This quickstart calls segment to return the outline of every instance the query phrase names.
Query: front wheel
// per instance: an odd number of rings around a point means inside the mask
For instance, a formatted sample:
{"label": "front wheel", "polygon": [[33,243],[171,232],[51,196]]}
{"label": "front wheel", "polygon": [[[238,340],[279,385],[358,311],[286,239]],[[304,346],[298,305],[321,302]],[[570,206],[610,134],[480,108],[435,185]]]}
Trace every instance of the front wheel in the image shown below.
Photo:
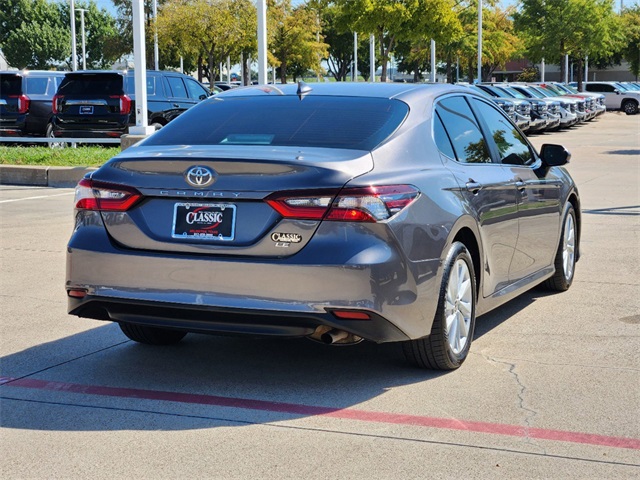
{"label": "front wheel", "polygon": [[552,277],[545,281],[544,285],[548,290],[557,291],[564,291],[568,290],[572,283],[574,277],[577,251],[577,227],[575,210],[570,204],[566,209],[560,241],[554,262],[556,272]]}
{"label": "front wheel", "polygon": [[472,342],[475,324],[475,310],[477,294],[473,263],[470,254],[465,245],[456,241],[451,247],[445,261],[437,309],[430,335],[420,339],[403,342],[403,349],[405,356],[409,362],[422,368],[445,370],[455,370],[463,363],[467,356]]}
{"label": "front wheel", "polygon": [[171,345],[180,342],[187,332],[147,326],[122,322],[118,323],[123,333],[130,339],[139,343],[151,345]]}
{"label": "front wheel", "polygon": [[622,110],[628,115],[633,115],[638,113],[639,107],[638,102],[636,102],[632,100],[628,100],[624,102],[622,106]]}

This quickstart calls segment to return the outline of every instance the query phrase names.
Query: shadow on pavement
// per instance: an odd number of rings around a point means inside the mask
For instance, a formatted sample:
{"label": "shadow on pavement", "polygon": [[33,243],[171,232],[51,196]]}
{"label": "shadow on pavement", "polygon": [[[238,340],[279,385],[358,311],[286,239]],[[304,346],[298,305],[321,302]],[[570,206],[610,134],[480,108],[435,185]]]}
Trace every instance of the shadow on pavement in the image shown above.
{"label": "shadow on pavement", "polygon": [[[32,430],[88,431],[141,430],[181,430],[228,424],[273,422],[314,415],[321,409],[337,410],[351,408],[385,393],[390,388],[435,380],[447,374],[413,368],[406,364],[399,344],[377,344],[365,342],[351,347],[331,347],[303,339],[230,337],[189,334],[179,345],[164,347],[147,346],[127,341],[115,324],[106,324],[78,334],[47,343],[1,358],[2,375],[10,377],[20,372],[29,372],[27,378],[52,382],[45,388],[28,388],[12,386],[10,382],[0,386],[2,405],[0,419],[1,427]],[[478,319],[475,337],[480,338],[546,293],[533,290]],[[241,399],[237,408],[220,410],[221,403],[205,404],[187,401],[168,402],[143,396],[136,398],[135,391],[174,393],[184,398],[204,398]],[[294,405],[293,409],[242,409],[242,401],[270,404],[274,402]],[[94,393],[96,389],[129,389],[123,395]],[[460,376],[461,383],[465,381],[465,375],[473,373],[467,363],[460,371],[447,373]],[[61,358],[60,352],[70,352],[64,361],[55,362],[49,359]],[[297,413],[297,407],[310,410],[308,414]],[[75,390],[67,389],[64,384],[76,384]]]}

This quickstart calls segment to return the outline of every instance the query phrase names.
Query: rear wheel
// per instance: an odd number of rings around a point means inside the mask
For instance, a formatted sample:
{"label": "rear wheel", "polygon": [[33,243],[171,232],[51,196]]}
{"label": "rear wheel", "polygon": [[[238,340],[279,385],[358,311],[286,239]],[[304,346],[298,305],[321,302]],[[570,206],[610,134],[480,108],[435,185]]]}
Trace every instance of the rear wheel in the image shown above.
{"label": "rear wheel", "polygon": [[[48,123],[45,135],[48,138],[55,138],[54,134],[53,133],[53,125],[50,123]],[[67,146],[66,143],[62,142],[51,142],[47,145],[51,148],[64,148]]]}
{"label": "rear wheel", "polygon": [[622,110],[628,115],[633,115],[638,113],[639,107],[638,102],[637,102],[633,100],[626,100],[622,105]]}
{"label": "rear wheel", "polygon": [[173,330],[161,328],[121,322],[119,325],[123,333],[130,339],[139,343],[154,345],[171,345],[180,342],[187,332]]}
{"label": "rear wheel", "polygon": [[556,271],[554,276],[545,281],[543,285],[548,289],[554,291],[566,291],[571,285],[574,277],[577,251],[577,241],[576,218],[574,209],[570,204],[566,210],[562,233],[554,264]]}
{"label": "rear wheel", "polygon": [[453,370],[459,367],[467,357],[472,342],[475,323],[476,286],[472,259],[466,247],[461,242],[455,242],[450,249],[445,262],[437,309],[432,327],[431,334],[427,337],[402,343],[405,356],[409,362],[422,368],[445,370]]}

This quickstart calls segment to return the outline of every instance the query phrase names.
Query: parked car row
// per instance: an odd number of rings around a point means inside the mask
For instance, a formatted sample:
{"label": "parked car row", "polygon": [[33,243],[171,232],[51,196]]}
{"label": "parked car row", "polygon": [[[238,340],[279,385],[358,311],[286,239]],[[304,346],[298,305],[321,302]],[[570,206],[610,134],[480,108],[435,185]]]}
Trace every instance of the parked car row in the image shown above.
{"label": "parked car row", "polygon": [[[128,127],[135,124],[134,71],[88,71],[68,72],[42,71],[0,71],[0,136],[24,136],[31,135],[53,137],[98,138],[118,138],[128,131]],[[147,103],[149,124],[159,129],[188,109],[212,95],[211,91],[191,77],[177,72],[149,70],[147,74]]]}
{"label": "parked car row", "polygon": [[569,86],[559,83],[548,82],[544,83],[483,83],[468,87],[491,98],[503,108],[511,117],[514,122],[525,132],[531,133],[555,131],[588,121],[606,112],[605,95],[589,92],[578,92]]}

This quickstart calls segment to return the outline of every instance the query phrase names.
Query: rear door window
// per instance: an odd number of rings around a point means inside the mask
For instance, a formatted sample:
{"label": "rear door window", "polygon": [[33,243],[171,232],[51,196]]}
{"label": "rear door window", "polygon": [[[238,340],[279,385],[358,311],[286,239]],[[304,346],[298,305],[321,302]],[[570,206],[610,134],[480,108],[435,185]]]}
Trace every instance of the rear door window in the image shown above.
{"label": "rear door window", "polygon": [[436,111],[440,117],[453,146],[458,161],[465,163],[491,163],[492,161],[489,150],[477,121],[470,107],[463,96],[455,96],[443,99],[436,105]]}
{"label": "rear door window", "polygon": [[[154,96],[156,93],[156,77],[154,76],[147,75],[146,79],[147,89],[147,96]],[[135,76],[127,76],[125,79],[125,93],[135,95]]]}

